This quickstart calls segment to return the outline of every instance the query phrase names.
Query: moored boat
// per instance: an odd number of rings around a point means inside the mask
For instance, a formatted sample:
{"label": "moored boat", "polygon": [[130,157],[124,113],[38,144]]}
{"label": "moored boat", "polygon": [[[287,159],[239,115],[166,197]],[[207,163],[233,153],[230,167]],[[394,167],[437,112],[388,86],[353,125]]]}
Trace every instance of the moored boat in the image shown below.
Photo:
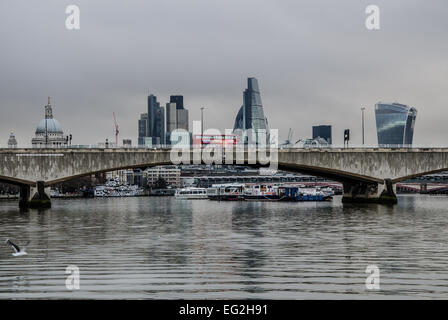
{"label": "moored boat", "polygon": [[179,189],[176,190],[175,197],[178,199],[208,199],[207,193],[207,189],[206,188],[188,187],[187,188],[183,188]]}
{"label": "moored boat", "polygon": [[211,187],[207,189],[207,195],[210,200],[225,201],[234,201],[245,200],[242,196],[242,192],[245,184],[218,184]]}
{"label": "moored boat", "polygon": [[141,196],[143,193],[143,189],[136,185],[123,185],[119,183],[118,179],[112,179],[107,181],[104,185],[98,186],[94,189],[94,197],[128,197]]}
{"label": "moored boat", "polygon": [[243,195],[244,200],[252,201],[251,200],[265,201],[280,200],[280,188],[278,185],[266,184],[246,184],[243,190]]}
{"label": "moored boat", "polygon": [[323,191],[319,188],[311,187],[306,187],[291,185],[281,187],[282,198],[281,196],[281,201],[324,201],[331,200],[334,192],[327,190]]}
{"label": "moored boat", "polygon": [[269,184],[265,183],[258,184],[247,183],[249,184],[228,184],[214,185],[207,189],[207,195],[210,200],[227,201],[243,200],[248,201],[289,201],[293,202],[304,201],[322,201],[331,200],[334,193],[331,188],[307,187],[305,185],[287,184]]}

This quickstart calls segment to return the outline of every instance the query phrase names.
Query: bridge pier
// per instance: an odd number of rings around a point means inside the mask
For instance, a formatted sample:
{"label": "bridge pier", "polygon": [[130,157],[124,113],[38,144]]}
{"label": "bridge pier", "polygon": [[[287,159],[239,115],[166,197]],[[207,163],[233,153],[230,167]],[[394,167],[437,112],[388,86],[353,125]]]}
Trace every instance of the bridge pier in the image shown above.
{"label": "bridge pier", "polygon": [[370,203],[393,204],[397,204],[396,189],[396,185],[394,185],[390,179],[385,179],[383,184],[372,182],[343,182],[343,189],[344,189],[342,201],[344,203]]}
{"label": "bridge pier", "polygon": [[20,190],[19,205],[20,208],[51,208],[51,202],[49,194],[50,190],[50,187],[45,188],[44,181],[38,181],[34,187],[27,185],[23,185]]}
{"label": "bridge pier", "polygon": [[23,186],[20,186],[19,202],[19,206],[22,210],[23,209],[29,208],[29,204],[31,191],[31,187],[28,185],[22,185]]}

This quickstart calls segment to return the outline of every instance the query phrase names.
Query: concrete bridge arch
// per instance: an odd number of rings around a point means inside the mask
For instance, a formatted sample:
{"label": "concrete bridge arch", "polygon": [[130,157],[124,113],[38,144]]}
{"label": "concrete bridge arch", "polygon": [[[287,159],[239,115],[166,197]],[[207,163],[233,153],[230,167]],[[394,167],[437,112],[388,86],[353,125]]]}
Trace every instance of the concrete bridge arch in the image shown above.
{"label": "concrete bridge arch", "polygon": [[[396,203],[394,183],[426,174],[448,170],[448,149],[375,149],[280,149],[271,150],[277,154],[276,162],[274,166],[281,170],[304,173],[329,178],[333,180],[342,182],[344,186],[344,194],[343,201],[368,202],[381,202]],[[146,167],[171,164],[171,151],[167,149],[131,149],[0,149],[0,180],[21,186],[22,192],[26,197],[35,198],[36,194],[49,203],[45,196],[45,189],[55,184],[75,178],[97,173],[123,169]],[[267,166],[258,162],[250,162],[247,151],[242,151],[241,162],[233,161],[233,164],[242,164],[254,167]],[[238,158],[236,149],[234,153],[234,161]],[[21,197],[22,202],[26,202],[25,197]],[[193,159],[193,153],[189,159]]]}

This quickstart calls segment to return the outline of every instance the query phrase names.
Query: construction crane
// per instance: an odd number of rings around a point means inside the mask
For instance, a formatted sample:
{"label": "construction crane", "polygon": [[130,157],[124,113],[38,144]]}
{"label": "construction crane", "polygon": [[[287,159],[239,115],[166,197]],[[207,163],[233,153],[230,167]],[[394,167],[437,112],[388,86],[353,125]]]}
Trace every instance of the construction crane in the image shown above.
{"label": "construction crane", "polygon": [[291,145],[291,141],[293,136],[293,131],[290,127],[289,129],[288,136],[284,143],[280,145],[286,147],[290,145]]}
{"label": "construction crane", "polygon": [[117,122],[115,113],[113,112],[114,121],[115,129],[116,145],[118,147],[119,130],[119,127]]}

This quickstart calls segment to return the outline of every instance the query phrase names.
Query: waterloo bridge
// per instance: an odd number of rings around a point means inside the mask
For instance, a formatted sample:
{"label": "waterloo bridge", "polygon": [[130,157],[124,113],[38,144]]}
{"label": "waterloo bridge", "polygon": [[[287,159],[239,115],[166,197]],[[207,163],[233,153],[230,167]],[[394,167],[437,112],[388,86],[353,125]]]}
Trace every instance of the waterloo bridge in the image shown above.
{"label": "waterloo bridge", "polygon": [[[183,164],[194,163],[211,163],[206,160],[211,156],[215,159],[215,163],[236,164],[258,167],[268,166],[286,171],[308,174],[326,178],[343,183],[343,202],[362,202],[397,203],[396,183],[402,181],[424,175],[448,170],[448,148],[405,148],[401,149],[363,148],[289,149],[276,149],[266,152],[257,151],[255,155],[247,150],[234,149],[230,151],[212,153],[208,150],[201,150],[209,157],[201,156],[201,151],[183,150],[176,153],[177,160],[182,154]],[[0,182],[16,185],[20,187],[20,207],[29,207],[50,206],[49,189],[52,185],[73,179],[94,174],[124,169],[141,168],[173,164],[172,149],[116,148],[74,148],[40,149],[32,148],[30,149],[0,149]],[[266,158],[272,161],[267,163]]]}

